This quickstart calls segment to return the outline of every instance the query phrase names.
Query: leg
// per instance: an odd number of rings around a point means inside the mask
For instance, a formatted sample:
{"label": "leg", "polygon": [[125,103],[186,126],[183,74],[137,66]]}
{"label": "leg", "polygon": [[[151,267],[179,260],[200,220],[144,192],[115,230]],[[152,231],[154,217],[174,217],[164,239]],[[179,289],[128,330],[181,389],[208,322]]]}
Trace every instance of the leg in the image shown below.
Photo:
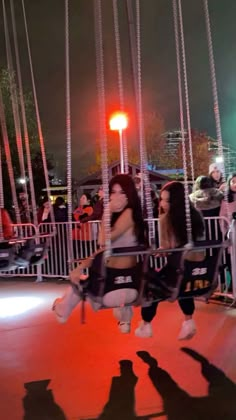
{"label": "leg", "polygon": [[153,319],[155,317],[158,305],[158,302],[153,302],[151,305],[151,306],[141,308],[141,312],[142,320],[147,323],[150,323]]}
{"label": "leg", "polygon": [[178,337],[179,340],[190,339],[196,334],[196,325],[193,319],[192,318],[195,308],[194,299],[192,298],[188,298],[186,299],[180,299],[179,298],[178,303],[181,309],[185,316],[185,321],[183,322],[181,330]]}
{"label": "leg", "polygon": [[52,308],[57,318],[58,322],[63,323],[65,323],[75,307],[77,306],[81,299],[79,293],[76,293],[75,288],[71,285],[69,285],[63,297],[61,298],[56,299],[54,303]]}
{"label": "leg", "polygon": [[188,298],[186,299],[180,299],[179,298],[178,303],[181,309],[185,316],[186,320],[191,319],[195,309],[194,299],[192,298]]}
{"label": "leg", "polygon": [[[122,333],[126,333],[130,332],[130,324],[133,314],[131,303],[135,301],[137,294],[137,289],[126,289],[122,289],[109,292],[104,295],[103,302],[105,306],[114,308],[113,313],[115,317],[118,321],[120,330]],[[131,305],[129,306],[123,306],[125,305]]]}
{"label": "leg", "polygon": [[158,302],[153,302],[150,306],[141,308],[141,312],[142,320],[139,327],[135,330],[135,335],[139,337],[147,338],[152,336],[152,329],[151,322],[153,319],[155,317],[158,305]]}

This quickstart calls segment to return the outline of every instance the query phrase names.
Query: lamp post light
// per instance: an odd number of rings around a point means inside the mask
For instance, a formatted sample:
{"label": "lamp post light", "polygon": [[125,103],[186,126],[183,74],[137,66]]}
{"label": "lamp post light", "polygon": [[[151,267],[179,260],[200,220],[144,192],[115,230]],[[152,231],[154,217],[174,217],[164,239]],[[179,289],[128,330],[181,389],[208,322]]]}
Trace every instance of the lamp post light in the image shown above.
{"label": "lamp post light", "polygon": [[127,114],[123,112],[120,111],[113,114],[112,115],[109,122],[111,131],[118,131],[119,133],[120,147],[120,159],[121,173],[124,173],[124,156],[123,137],[123,130],[127,128],[128,124],[128,121]]}
{"label": "lamp post light", "polygon": [[223,163],[224,161],[223,157],[221,156],[217,156],[215,159],[216,163]]}
{"label": "lamp post light", "polygon": [[24,185],[25,185],[27,181],[26,178],[19,178],[18,180],[19,184]]}

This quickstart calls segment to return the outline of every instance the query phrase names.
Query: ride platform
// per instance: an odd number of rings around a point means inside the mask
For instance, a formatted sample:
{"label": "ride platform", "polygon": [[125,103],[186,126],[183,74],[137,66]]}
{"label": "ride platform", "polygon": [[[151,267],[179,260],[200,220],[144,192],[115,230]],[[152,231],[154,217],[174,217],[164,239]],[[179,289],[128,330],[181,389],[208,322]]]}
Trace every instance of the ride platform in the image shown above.
{"label": "ride platform", "polygon": [[134,331],[140,319],[140,308],[135,308],[131,333],[122,335],[119,331],[110,309],[100,311],[96,313],[86,303],[86,324],[80,324],[80,306],[76,309],[66,324],[60,326],[55,319],[51,307],[55,298],[62,295],[67,285],[49,282],[37,283],[12,279],[0,281],[0,395],[1,419],[6,420],[96,420],[146,420],[150,419],[187,420],[236,420],[236,309],[214,303],[196,303],[195,319],[198,330],[196,336],[192,340],[179,342],[177,338],[183,317],[177,303],[164,302],[159,305],[157,316],[153,322],[154,337],[146,339],[135,337]]}

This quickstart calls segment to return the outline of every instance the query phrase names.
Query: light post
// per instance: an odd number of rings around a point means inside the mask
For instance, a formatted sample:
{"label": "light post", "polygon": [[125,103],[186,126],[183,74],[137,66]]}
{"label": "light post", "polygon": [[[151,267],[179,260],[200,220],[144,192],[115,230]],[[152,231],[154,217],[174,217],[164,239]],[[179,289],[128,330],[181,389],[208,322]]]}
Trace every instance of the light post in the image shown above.
{"label": "light post", "polygon": [[26,178],[19,178],[18,180],[19,184],[24,185],[25,185],[27,181]]}
{"label": "light post", "polygon": [[124,173],[124,156],[123,137],[123,130],[127,128],[128,124],[128,121],[127,114],[123,112],[120,111],[113,114],[112,115],[109,122],[111,131],[118,131],[119,133],[120,147],[120,159],[121,173]]}
{"label": "light post", "polygon": [[218,164],[223,163],[224,160],[222,156],[217,156],[215,159],[216,163],[220,163]]}
{"label": "light post", "polygon": [[223,156],[217,156],[215,159],[216,165],[217,163],[217,168],[219,169],[222,175],[223,175],[223,172],[225,176],[225,164]]}

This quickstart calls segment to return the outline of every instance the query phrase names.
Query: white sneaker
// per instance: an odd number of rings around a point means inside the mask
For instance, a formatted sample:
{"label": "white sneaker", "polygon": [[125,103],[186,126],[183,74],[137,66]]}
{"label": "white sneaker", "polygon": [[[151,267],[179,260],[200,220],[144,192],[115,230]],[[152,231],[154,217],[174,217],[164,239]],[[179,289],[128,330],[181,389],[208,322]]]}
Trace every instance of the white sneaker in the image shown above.
{"label": "white sneaker", "polygon": [[130,322],[119,322],[118,325],[121,332],[122,333],[127,334],[125,333],[130,333]]}
{"label": "white sneaker", "polygon": [[57,304],[59,304],[62,300],[62,298],[57,298],[54,302],[52,306],[52,310],[54,311],[57,321],[62,324],[67,322],[68,317],[63,316],[58,313],[57,308]]}
{"label": "white sneaker", "polygon": [[189,319],[189,320],[184,321],[181,328],[178,338],[180,340],[184,340],[191,339],[196,333],[196,325],[193,319]]}
{"label": "white sneaker", "polygon": [[141,321],[140,325],[135,331],[135,336],[139,337],[144,338],[152,337],[153,333],[151,323],[146,323],[148,322]]}

